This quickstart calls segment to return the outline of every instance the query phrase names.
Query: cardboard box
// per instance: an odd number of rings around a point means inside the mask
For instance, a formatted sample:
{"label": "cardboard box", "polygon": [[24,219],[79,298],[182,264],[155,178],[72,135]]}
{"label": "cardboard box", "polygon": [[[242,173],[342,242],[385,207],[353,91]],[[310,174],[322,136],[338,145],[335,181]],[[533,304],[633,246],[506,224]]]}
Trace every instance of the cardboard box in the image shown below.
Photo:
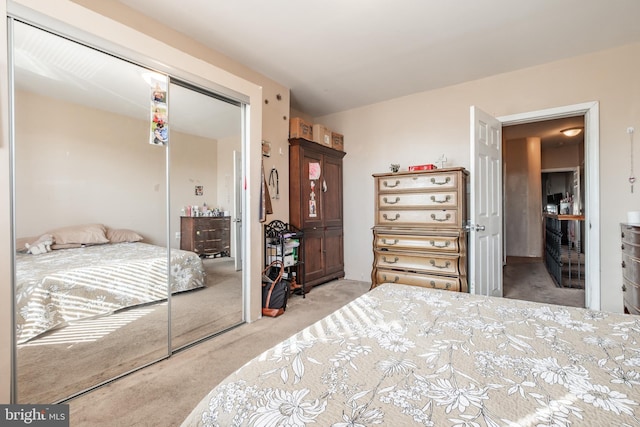
{"label": "cardboard box", "polygon": [[436,169],[436,166],[432,164],[427,164],[423,165],[409,166],[408,170],[411,171],[415,171],[432,170]]}
{"label": "cardboard box", "polygon": [[332,146],[331,135],[331,131],[326,127],[320,124],[313,124],[313,141],[322,145],[330,147]]}
{"label": "cardboard box", "polygon": [[313,142],[313,125],[306,121],[301,118],[290,118],[290,131],[289,138],[299,138],[308,140]]}
{"label": "cardboard box", "polygon": [[332,143],[331,147],[335,149],[340,151],[344,151],[344,136],[341,134],[333,132],[331,132],[331,137]]}

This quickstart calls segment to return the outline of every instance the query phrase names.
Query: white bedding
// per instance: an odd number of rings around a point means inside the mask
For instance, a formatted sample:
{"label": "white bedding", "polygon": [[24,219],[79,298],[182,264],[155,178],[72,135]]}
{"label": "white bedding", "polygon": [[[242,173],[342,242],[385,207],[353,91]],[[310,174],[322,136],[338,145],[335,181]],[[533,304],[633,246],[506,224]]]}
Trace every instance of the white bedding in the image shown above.
{"label": "white bedding", "polygon": [[393,284],[383,284],[256,358],[227,378],[207,395],[184,421],[183,426],[332,426],[336,427],[385,425],[462,426],[582,426],[640,425],[640,317],[616,314]]}
{"label": "white bedding", "polygon": [[[17,254],[16,263],[16,309],[17,343],[23,343],[53,328],[63,325],[67,322],[109,313],[124,308],[166,299],[168,290],[167,277],[167,248],[143,243],[114,243],[59,250],[37,255]],[[205,283],[205,274],[201,259],[195,253],[171,249],[171,292],[178,292],[203,287]]]}

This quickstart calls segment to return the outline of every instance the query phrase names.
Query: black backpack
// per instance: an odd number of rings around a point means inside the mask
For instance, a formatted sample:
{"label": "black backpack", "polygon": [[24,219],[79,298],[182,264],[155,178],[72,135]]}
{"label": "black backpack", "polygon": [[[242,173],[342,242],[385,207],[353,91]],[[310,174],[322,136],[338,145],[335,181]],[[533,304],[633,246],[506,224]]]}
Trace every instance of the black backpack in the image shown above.
{"label": "black backpack", "polygon": [[265,316],[276,317],[284,313],[290,291],[289,286],[289,282],[282,277],[284,273],[284,265],[282,261],[276,260],[266,267],[262,274],[262,314]]}

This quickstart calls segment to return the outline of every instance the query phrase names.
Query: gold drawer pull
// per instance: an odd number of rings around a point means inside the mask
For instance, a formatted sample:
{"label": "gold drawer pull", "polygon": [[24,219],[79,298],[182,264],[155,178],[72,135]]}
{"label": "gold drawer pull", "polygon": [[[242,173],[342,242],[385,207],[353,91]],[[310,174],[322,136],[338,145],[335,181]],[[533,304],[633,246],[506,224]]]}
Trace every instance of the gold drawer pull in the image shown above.
{"label": "gold drawer pull", "polygon": [[[451,289],[452,285],[451,283],[447,282],[445,284],[445,289]],[[436,284],[434,280],[430,281],[430,284],[432,288],[436,288]]]}
{"label": "gold drawer pull", "polygon": [[398,243],[399,243],[399,240],[397,239],[392,240],[394,241],[387,241],[387,239],[386,238],[382,238],[382,243],[386,245],[394,245]]}
{"label": "gold drawer pull", "polygon": [[400,197],[396,197],[395,201],[389,201],[386,196],[385,198],[384,196],[383,200],[385,203],[390,204],[396,204],[400,201]]}
{"label": "gold drawer pull", "polygon": [[383,214],[383,218],[388,221],[395,221],[399,219],[401,214],[397,213],[395,215],[395,218],[391,218],[387,217],[387,214]]}
{"label": "gold drawer pull", "polygon": [[443,269],[450,268],[448,267],[452,264],[451,263],[450,261],[446,261],[444,266],[440,265],[436,265],[436,261],[434,260],[430,260],[430,264],[434,267],[436,268]]}
{"label": "gold drawer pull", "polygon": [[432,240],[433,241],[430,241],[431,246],[435,247],[436,248],[446,248],[450,246],[450,241],[443,242],[445,243],[443,244],[439,244]]}
{"label": "gold drawer pull", "polygon": [[397,187],[400,183],[400,181],[396,179],[395,184],[391,185],[386,181],[383,182],[383,185],[388,188],[392,188]]}
{"label": "gold drawer pull", "polygon": [[445,218],[436,218],[436,216],[435,214],[431,214],[431,218],[436,221],[443,222],[447,221],[451,218],[451,214],[447,213],[445,216]]}
{"label": "gold drawer pull", "polygon": [[[398,283],[399,281],[399,276],[395,276],[394,280],[390,283]],[[383,281],[388,282],[390,281],[387,278],[386,274],[383,274]]]}
{"label": "gold drawer pull", "polygon": [[431,198],[432,202],[439,203],[446,203],[450,201],[451,200],[451,196],[447,194],[444,200],[436,200],[436,197],[432,195]]}
{"label": "gold drawer pull", "polygon": [[399,261],[399,258],[395,256],[393,261],[387,260],[386,256],[382,256],[383,262],[391,264],[396,263]]}
{"label": "gold drawer pull", "polygon": [[435,178],[431,178],[431,183],[435,185],[444,185],[448,184],[451,180],[451,178],[450,177],[446,177],[445,181],[443,181],[437,182]]}

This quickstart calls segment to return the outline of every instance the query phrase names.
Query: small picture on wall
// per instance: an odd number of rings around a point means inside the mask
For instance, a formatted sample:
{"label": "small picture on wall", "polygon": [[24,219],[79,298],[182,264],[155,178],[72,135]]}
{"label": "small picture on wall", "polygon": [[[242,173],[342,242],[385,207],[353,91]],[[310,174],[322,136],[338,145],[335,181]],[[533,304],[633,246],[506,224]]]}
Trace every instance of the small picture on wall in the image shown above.
{"label": "small picture on wall", "polygon": [[155,104],[156,103],[166,104],[166,91],[165,89],[161,87],[159,83],[156,83],[152,93],[152,100]]}
{"label": "small picture on wall", "polygon": [[266,141],[262,141],[262,155],[265,157],[270,157],[271,153],[271,145],[270,143]]}
{"label": "small picture on wall", "polygon": [[152,123],[152,145],[165,145],[168,141],[168,127],[165,123],[162,122],[158,123]]}
{"label": "small picture on wall", "polygon": [[203,186],[195,186],[195,195],[198,196],[202,196],[203,194]]}

